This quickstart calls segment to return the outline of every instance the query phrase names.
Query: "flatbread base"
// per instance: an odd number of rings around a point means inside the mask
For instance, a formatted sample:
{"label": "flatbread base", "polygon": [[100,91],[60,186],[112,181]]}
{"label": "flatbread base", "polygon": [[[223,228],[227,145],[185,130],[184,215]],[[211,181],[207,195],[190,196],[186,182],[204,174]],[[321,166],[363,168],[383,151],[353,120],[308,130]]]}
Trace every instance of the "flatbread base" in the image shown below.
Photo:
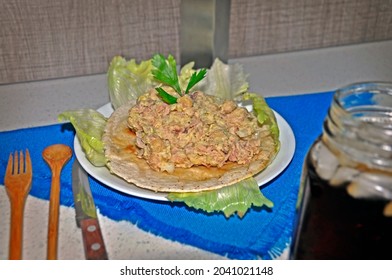
{"label": "flatbread base", "polygon": [[157,192],[197,192],[218,189],[235,183],[241,181],[254,175],[265,169],[270,163],[276,155],[275,146],[272,137],[268,136],[265,138],[263,150],[260,154],[258,159],[251,163],[246,165],[241,165],[234,163],[228,163],[221,167],[216,167],[194,166],[190,168],[175,168],[174,173],[160,172],[151,169],[145,160],[137,157],[136,137],[135,133],[130,130],[127,124],[128,112],[131,107],[135,105],[135,102],[131,102],[116,109],[108,120],[103,137],[105,155],[108,160],[107,166],[112,173],[137,186]]}

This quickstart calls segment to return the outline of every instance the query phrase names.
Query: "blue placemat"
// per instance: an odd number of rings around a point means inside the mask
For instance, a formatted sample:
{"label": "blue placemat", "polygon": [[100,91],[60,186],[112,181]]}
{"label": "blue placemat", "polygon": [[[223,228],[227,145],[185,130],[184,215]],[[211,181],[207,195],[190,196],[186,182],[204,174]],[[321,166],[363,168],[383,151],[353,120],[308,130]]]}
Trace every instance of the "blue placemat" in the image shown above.
{"label": "blue placemat", "polygon": [[[234,217],[227,219],[221,214],[207,214],[193,210],[179,203],[159,202],[133,197],[113,190],[90,177],[91,187],[96,204],[102,214],[116,221],[126,220],[138,225],[139,228],[165,238],[194,246],[234,259],[272,259],[280,255],[290,242],[295,216],[295,208],[303,160],[306,153],[312,143],[321,132],[321,126],[332,98],[332,92],[323,93],[267,98],[268,104],[286,119],[294,131],[296,142],[296,150],[292,161],[285,171],[271,182],[262,187],[263,194],[275,203],[273,209],[253,209],[242,218]],[[73,127],[68,123],[55,125],[0,132],[0,183],[4,185],[4,175],[9,153],[15,150],[29,149],[32,159],[34,176],[30,194],[37,197],[48,200],[50,194],[51,174],[49,168],[42,158],[41,153],[46,146],[57,143],[67,144],[72,147],[75,133]],[[71,168],[74,156],[62,171],[61,205],[73,206],[73,199],[71,185]]]}

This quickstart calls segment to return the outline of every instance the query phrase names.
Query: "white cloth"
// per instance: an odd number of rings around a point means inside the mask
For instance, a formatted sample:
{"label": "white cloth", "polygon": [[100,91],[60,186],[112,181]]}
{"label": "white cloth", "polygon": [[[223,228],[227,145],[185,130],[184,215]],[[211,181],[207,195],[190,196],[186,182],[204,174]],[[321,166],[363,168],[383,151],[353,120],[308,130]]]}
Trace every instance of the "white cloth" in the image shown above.
{"label": "white cloth", "polygon": [[[223,257],[199,249],[194,247],[167,240],[149,233],[141,230],[136,226],[126,221],[116,222],[98,213],[98,216],[109,257],[109,259],[115,259],[119,260],[132,259],[224,259]],[[30,260],[39,259],[46,259],[47,241],[47,232],[49,201],[44,200],[31,196],[27,197],[24,215],[23,242],[23,259]],[[75,215],[75,209],[71,207],[60,206],[59,232],[58,247],[58,259],[74,260],[85,259],[83,247],[81,230],[76,226]],[[4,186],[0,185],[0,260],[8,259],[10,212],[10,206],[7,194]]]}

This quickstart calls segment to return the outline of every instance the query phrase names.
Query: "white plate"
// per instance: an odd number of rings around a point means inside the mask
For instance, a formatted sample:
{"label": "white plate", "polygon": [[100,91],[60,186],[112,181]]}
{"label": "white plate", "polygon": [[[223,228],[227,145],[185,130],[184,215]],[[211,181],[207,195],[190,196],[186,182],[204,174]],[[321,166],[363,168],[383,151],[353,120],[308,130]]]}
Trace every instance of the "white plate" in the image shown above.
{"label": "white plate", "polygon": [[[164,201],[169,201],[166,197],[167,193],[155,192],[137,187],[133,184],[129,183],[117,176],[109,172],[109,170],[105,167],[96,167],[89,162],[85,156],[85,155],[76,136],[74,137],[74,151],[77,159],[85,170],[93,177],[102,183],[118,191],[142,198]],[[289,164],[294,154],[295,148],[295,138],[292,130],[288,123],[276,112],[274,110],[280,132],[280,137],[281,147],[279,152],[273,162],[264,170],[255,176],[255,177],[260,187],[273,179],[281,173]],[[98,109],[99,112],[108,117],[113,111],[111,104],[109,103]]]}

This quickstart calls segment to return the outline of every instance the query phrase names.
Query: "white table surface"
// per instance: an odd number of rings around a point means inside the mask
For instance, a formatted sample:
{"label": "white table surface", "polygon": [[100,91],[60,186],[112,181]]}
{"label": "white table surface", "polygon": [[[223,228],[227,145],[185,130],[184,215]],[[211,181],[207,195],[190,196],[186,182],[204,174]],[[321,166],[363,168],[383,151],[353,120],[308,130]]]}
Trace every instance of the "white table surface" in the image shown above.
{"label": "white table surface", "polygon": [[[228,63],[241,63],[245,72],[249,74],[250,91],[262,93],[265,97],[331,91],[339,87],[358,81],[392,81],[392,41],[380,42],[297,52],[233,59]],[[57,115],[66,110],[84,108],[98,108],[109,102],[105,73],[89,76],[21,83],[0,85],[0,131],[5,131],[57,123]],[[143,231],[129,222],[115,222],[99,214],[101,225],[110,259],[219,259],[223,257],[186,245],[164,239]],[[48,202],[30,196],[26,203],[24,231],[30,233],[24,235],[24,259],[46,259],[46,230],[48,211]],[[73,208],[61,206],[60,212],[59,259],[84,259],[80,228],[76,227]],[[8,259],[9,216],[9,201],[2,186],[0,193],[0,259]]]}

